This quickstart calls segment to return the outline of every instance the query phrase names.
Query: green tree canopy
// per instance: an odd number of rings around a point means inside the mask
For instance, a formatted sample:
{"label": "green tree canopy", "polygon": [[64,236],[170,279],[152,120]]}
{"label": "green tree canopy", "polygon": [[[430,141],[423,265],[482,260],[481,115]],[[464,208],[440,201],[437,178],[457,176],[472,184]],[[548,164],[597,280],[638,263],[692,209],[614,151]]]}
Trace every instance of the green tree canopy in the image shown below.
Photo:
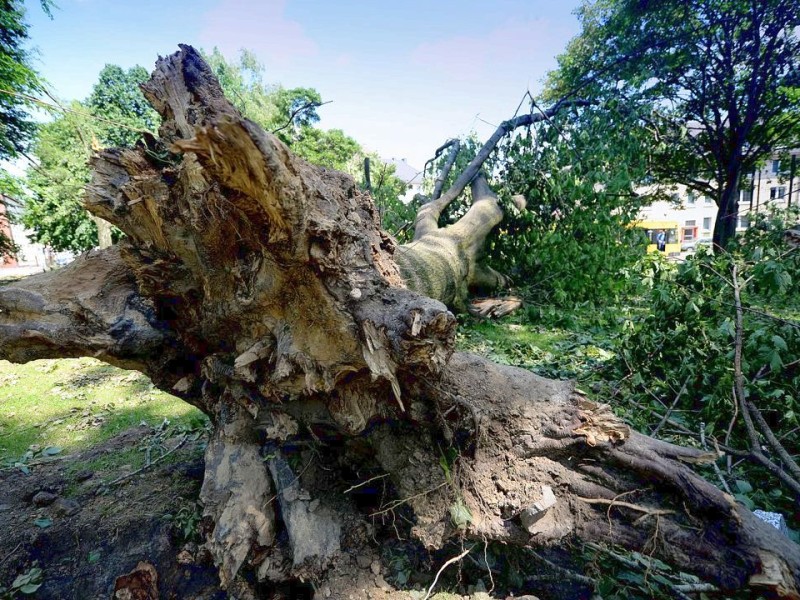
{"label": "green tree canopy", "polygon": [[125,70],[116,65],[105,65],[88,99],[83,102],[75,101],[63,108],[63,115],[40,127],[33,146],[33,155],[38,164],[28,170],[27,183],[31,193],[26,200],[22,222],[34,232],[32,237],[34,241],[48,245],[57,251],[70,250],[78,252],[97,246],[98,242],[97,225],[81,205],[83,191],[90,179],[88,161],[92,153],[100,147],[117,146],[133,146],[141,137],[143,132],[157,129],[158,117],[146,101],[138,86],[149,78],[146,70],[139,66]]}
{"label": "green tree canopy", "polygon": [[149,74],[143,67],[136,65],[126,71],[117,65],[106,65],[99,74],[98,80],[85,104],[92,114],[103,119],[96,124],[96,132],[103,146],[120,147],[132,146],[141,138],[142,130],[153,131],[157,129],[159,118],[157,114],[144,97],[138,85],[148,80]]}
{"label": "green tree canopy", "polygon": [[[28,27],[24,20],[24,9],[21,0],[0,0],[0,81],[2,85],[0,91],[0,159],[13,158],[25,149],[35,129],[34,123],[30,120],[29,111],[34,105],[33,98],[41,88],[38,76],[31,64],[31,52],[24,47],[28,39]],[[49,14],[50,4],[47,0],[41,6]]]}
{"label": "green tree canopy", "polygon": [[250,50],[242,50],[237,62],[230,61],[215,47],[211,53],[203,53],[204,57],[218,79],[227,97],[242,114],[278,136],[283,142],[290,145],[297,140],[301,129],[310,127],[319,122],[320,118],[316,110],[322,103],[321,97],[318,91],[312,88],[285,88],[279,85],[265,84],[264,79],[264,67]]}
{"label": "green tree canopy", "polygon": [[[24,8],[21,0],[0,0],[0,160],[14,159],[27,149],[31,138],[35,131],[35,126],[28,113],[35,105],[34,97],[41,89],[39,78],[31,63],[31,53],[25,46],[28,39],[28,27],[24,20]],[[0,172],[0,203],[8,205],[21,197],[21,188],[18,180],[3,168]],[[0,259],[7,255],[13,254],[15,248],[10,239],[0,232]],[[50,16],[50,0],[42,0],[41,7]],[[10,207],[6,206],[6,214]]]}
{"label": "green tree canopy", "polygon": [[[116,65],[105,65],[87,101],[73,102],[60,117],[40,127],[33,149],[38,165],[28,172],[28,186],[33,193],[26,203],[23,221],[34,233],[33,239],[57,250],[83,251],[98,244],[96,225],[81,206],[83,191],[90,178],[88,159],[98,147],[121,147],[134,145],[145,131],[155,131],[159,119],[138,88],[148,77],[146,70],[138,66],[126,70]],[[220,82],[226,95],[243,114],[263,127],[273,132],[297,154],[315,164],[348,172],[364,185],[363,161],[367,154],[358,142],[340,130],[324,130],[313,127],[320,119],[316,109],[323,103],[320,94],[312,88],[285,88],[264,83],[263,67],[251,52],[243,51],[236,63],[229,61],[215,48],[206,58]],[[373,155],[373,168],[382,175],[371,191],[381,207],[388,228],[399,231],[406,217],[396,218],[406,208],[396,200],[406,187],[393,174],[393,167],[384,165]]]}
{"label": "green tree canopy", "polygon": [[650,171],[657,182],[681,184],[714,198],[719,208],[713,241],[723,247],[734,234],[740,181],[768,156],[800,140],[800,107],[789,91],[800,81],[798,62],[800,45],[795,29],[800,25],[800,13],[796,0],[762,0],[751,2],[724,0],[597,0],[585,2],[578,12],[584,30],[559,58],[559,68],[549,77],[548,96],[580,95],[612,110],[625,107],[632,135],[641,137],[652,157]]}

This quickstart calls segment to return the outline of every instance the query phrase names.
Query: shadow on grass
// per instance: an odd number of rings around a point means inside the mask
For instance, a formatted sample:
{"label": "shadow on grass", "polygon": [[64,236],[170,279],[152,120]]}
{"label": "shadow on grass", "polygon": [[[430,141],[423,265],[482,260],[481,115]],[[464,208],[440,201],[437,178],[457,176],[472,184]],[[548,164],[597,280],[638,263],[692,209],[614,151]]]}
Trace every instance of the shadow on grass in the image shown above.
{"label": "shadow on grass", "polygon": [[0,364],[0,378],[5,378],[6,388],[0,392],[0,467],[12,466],[17,462],[29,462],[41,457],[48,447],[61,448],[54,456],[76,452],[104,442],[124,431],[142,425],[152,429],[167,422],[175,429],[185,430],[204,426],[207,421],[203,414],[183,401],[155,389],[145,375],[123,370],[95,361],[66,359],[61,361],[38,361],[25,365]]}

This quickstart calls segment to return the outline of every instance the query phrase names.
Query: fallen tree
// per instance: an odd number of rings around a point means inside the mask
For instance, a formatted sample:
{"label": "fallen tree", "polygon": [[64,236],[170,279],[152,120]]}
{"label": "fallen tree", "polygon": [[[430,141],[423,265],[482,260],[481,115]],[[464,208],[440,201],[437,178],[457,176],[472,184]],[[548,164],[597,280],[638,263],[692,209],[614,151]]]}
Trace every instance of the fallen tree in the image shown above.
{"label": "fallen tree", "polygon": [[[342,557],[374,551],[374,519],[402,512],[412,535],[429,550],[457,540],[540,548],[594,542],[646,551],[729,591],[749,585],[784,598],[800,598],[800,549],[691,470],[690,465],[718,458],[636,434],[602,405],[589,401],[570,382],[550,380],[454,351],[455,319],[444,304],[463,304],[468,286],[498,282],[502,278],[479,263],[484,238],[503,216],[480,169],[480,154],[454,188],[421,208],[414,242],[400,248],[380,228],[376,208],[349,176],[302,162],[274,137],[241,117],[225,98],[211,72],[192,48],[183,45],[178,53],[160,60],[144,92],[163,119],[160,136],[134,149],[103,151],[93,159],[94,176],[86,197],[88,210],[126,232],[120,245],[84,255],[67,267],[0,288],[0,357],[17,362],[53,357],[90,356],[149,375],[157,386],[202,409],[213,421],[202,491],[208,549],[219,568],[221,585],[246,597],[243,568],[272,583],[300,576],[319,581],[350,566]],[[474,203],[460,222],[442,229],[436,224],[442,209],[470,184]],[[349,493],[375,480],[386,482],[377,506],[366,507]]]}

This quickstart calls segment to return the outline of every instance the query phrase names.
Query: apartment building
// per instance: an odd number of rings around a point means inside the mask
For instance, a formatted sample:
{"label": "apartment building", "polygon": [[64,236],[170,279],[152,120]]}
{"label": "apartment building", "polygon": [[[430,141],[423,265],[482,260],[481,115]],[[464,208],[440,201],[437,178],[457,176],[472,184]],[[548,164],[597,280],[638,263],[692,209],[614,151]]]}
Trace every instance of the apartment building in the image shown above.
{"label": "apartment building", "polygon": [[[800,149],[790,151],[788,158],[772,158],[760,169],[746,177],[739,194],[739,205],[736,232],[744,231],[749,226],[752,214],[765,211],[771,206],[782,208],[800,205]],[[670,191],[672,198],[655,202],[640,211],[640,219],[644,221],[677,222],[679,241],[684,244],[698,240],[712,238],[718,207],[710,197],[700,195],[682,185],[676,185]]]}

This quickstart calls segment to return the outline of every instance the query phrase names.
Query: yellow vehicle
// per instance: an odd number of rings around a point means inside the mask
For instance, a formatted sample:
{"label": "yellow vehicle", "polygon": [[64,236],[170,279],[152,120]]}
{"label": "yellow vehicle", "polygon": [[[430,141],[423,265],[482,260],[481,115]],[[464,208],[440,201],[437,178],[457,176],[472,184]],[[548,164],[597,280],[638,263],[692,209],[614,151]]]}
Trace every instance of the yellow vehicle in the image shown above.
{"label": "yellow vehicle", "polygon": [[653,252],[660,251],[668,256],[679,255],[681,250],[681,246],[678,233],[680,224],[676,221],[644,220],[636,223],[635,227],[644,231],[648,241],[647,252]]}

